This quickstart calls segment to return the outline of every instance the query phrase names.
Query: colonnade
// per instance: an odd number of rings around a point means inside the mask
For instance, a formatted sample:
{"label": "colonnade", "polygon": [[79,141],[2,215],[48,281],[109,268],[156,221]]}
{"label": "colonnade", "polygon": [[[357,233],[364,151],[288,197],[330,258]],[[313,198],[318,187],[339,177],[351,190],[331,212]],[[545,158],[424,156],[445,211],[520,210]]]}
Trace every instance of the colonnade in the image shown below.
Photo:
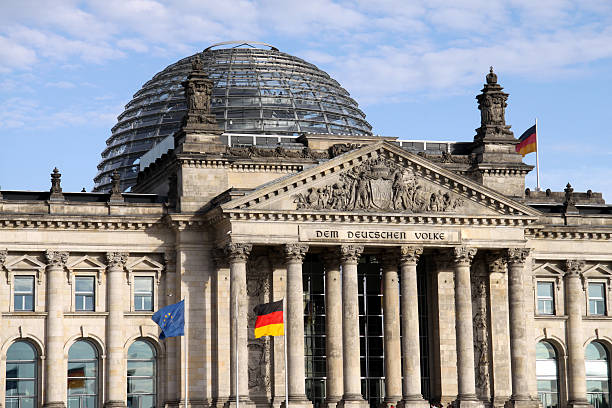
{"label": "colonnade", "polygon": [[[419,338],[419,314],[417,298],[417,264],[424,248],[416,246],[402,246],[385,250],[382,257],[384,301],[385,393],[385,405],[406,408],[428,406],[421,393],[421,368]],[[370,405],[362,398],[361,390],[358,289],[357,282],[357,263],[364,250],[364,245],[342,245],[326,250],[322,258],[326,271],[326,289],[327,405],[332,408],[350,406],[365,407]],[[453,266],[455,291],[455,322],[458,384],[456,406],[478,407],[483,405],[476,395],[471,282],[470,267],[477,249],[460,246],[451,249],[449,259]],[[525,351],[531,339],[527,337],[527,325],[525,317],[524,268],[529,250],[522,248],[507,249],[504,259],[508,261],[509,285],[512,393],[510,404],[517,406],[534,406],[538,404],[529,395],[530,369]],[[285,244],[284,250],[287,272],[287,323],[286,332],[288,345],[289,399],[291,405],[312,406],[305,396],[302,262],[309,248],[303,244]],[[232,243],[226,249],[230,264],[232,302],[239,295],[239,308],[237,317],[231,312],[231,326],[233,331],[237,318],[239,328],[246,328],[246,262],[253,245]],[[248,355],[246,329],[241,329],[237,344],[232,343],[231,350],[233,379],[236,355]],[[247,359],[241,359],[242,363],[238,368],[239,378],[248,378]],[[246,386],[238,392],[241,400],[249,393]],[[236,401],[236,390],[232,387],[230,401]]]}

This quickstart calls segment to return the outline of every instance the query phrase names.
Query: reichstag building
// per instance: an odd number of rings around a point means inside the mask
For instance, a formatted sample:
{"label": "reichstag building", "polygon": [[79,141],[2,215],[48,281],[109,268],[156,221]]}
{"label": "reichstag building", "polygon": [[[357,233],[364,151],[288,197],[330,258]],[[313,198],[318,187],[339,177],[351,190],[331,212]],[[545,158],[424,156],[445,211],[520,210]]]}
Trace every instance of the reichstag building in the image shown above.
{"label": "reichstag building", "polygon": [[[504,116],[509,100],[493,70],[483,73],[484,85],[475,99],[482,118],[476,131],[458,128],[458,143],[375,136],[358,104],[338,82],[312,64],[263,43],[221,43],[172,64],[146,82],[124,109],[105,144],[92,192],[63,192],[60,170],[52,170],[49,191],[0,191],[0,407],[11,408],[185,407],[202,408],[278,408],[285,403],[285,373],[291,408],[425,408],[430,404],[464,408],[609,407],[612,340],[612,209],[597,192],[526,190],[525,177],[532,169],[514,149],[518,142]],[[254,338],[255,305],[286,298],[286,337]],[[159,340],[159,328],[151,319],[154,310],[185,299],[185,336]]]}

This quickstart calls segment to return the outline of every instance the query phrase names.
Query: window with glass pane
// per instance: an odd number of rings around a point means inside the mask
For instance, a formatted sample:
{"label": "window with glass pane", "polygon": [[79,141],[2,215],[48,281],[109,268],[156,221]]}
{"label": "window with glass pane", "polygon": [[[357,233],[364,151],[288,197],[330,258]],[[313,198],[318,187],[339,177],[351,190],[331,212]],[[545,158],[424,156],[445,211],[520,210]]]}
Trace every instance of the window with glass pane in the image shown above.
{"label": "window with glass pane", "polygon": [[79,340],[72,345],[68,354],[68,369],[67,373],[68,395],[68,408],[96,408],[97,404],[97,380],[98,356],[95,347],[87,341],[83,340]]}
{"label": "window with glass pane", "polygon": [[149,277],[134,277],[134,307],[136,311],[153,311],[153,278]]}
{"label": "window with glass pane", "polygon": [[34,276],[15,276],[14,281],[14,311],[34,311]]}
{"label": "window with glass pane", "polygon": [[28,343],[24,341],[18,341],[11,345],[7,351],[6,360],[6,373],[5,404],[6,408],[33,408],[37,406],[36,398],[37,382],[37,375],[36,364],[37,354],[34,348]]}
{"label": "window with glass pane", "polygon": [[156,366],[155,353],[153,348],[148,342],[141,340],[137,340],[132,344],[128,350],[127,371],[127,404],[128,408],[154,408],[156,405]]}
{"label": "window with glass pane", "polygon": [[557,408],[559,405],[559,391],[558,378],[557,355],[553,346],[545,341],[537,343],[536,350],[536,375],[537,379],[538,395],[542,403],[542,408]]}
{"label": "window with glass pane", "polygon": [[75,310],[80,311],[94,311],[94,277],[75,277]]}
{"label": "window with glass pane", "polygon": [[609,408],[610,405],[609,379],[609,374],[608,353],[602,344],[597,342],[592,342],[585,348],[585,369],[586,375],[587,397],[589,403],[595,408]]}
{"label": "window with glass pane", "polygon": [[606,311],[605,302],[605,283],[588,283],[589,307],[589,315],[605,315]]}
{"label": "window with glass pane", "polygon": [[537,306],[538,314],[552,315],[555,313],[554,304],[554,287],[553,282],[537,282]]}

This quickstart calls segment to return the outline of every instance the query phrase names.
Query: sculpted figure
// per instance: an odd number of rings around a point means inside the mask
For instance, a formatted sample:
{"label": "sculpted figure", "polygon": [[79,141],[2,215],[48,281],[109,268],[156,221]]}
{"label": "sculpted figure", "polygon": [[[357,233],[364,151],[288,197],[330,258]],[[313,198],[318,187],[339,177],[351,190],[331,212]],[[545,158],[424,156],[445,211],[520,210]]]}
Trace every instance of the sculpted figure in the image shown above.
{"label": "sculpted figure", "polygon": [[492,113],[493,106],[493,102],[490,96],[489,95],[485,95],[481,108],[481,123],[484,125],[491,123],[493,118],[493,111]]}
{"label": "sculpted figure", "polygon": [[357,188],[356,197],[355,208],[368,209],[370,205],[370,195],[368,181],[366,177],[364,172],[360,173],[360,177],[357,182]]}

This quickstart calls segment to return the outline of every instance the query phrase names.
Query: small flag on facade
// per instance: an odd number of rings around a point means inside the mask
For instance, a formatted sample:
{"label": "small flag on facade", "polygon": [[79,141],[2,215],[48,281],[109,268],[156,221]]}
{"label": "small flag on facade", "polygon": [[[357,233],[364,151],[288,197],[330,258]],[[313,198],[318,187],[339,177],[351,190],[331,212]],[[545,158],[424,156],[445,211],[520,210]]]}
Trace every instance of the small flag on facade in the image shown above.
{"label": "small flag on facade", "polygon": [[261,304],[255,307],[254,311],[257,316],[254,333],[256,338],[259,338],[263,336],[279,336],[284,335],[283,310],[283,300],[278,301],[265,304]]}
{"label": "small flag on facade", "polygon": [[526,154],[537,151],[537,139],[536,124],[528,129],[521,135],[519,139],[519,143],[515,147],[515,151],[520,154],[524,157]]}
{"label": "small flag on facade", "polygon": [[180,301],[180,302],[164,307],[153,314],[152,319],[159,326],[162,331],[159,337],[160,341],[167,337],[184,336],[184,300]]}

